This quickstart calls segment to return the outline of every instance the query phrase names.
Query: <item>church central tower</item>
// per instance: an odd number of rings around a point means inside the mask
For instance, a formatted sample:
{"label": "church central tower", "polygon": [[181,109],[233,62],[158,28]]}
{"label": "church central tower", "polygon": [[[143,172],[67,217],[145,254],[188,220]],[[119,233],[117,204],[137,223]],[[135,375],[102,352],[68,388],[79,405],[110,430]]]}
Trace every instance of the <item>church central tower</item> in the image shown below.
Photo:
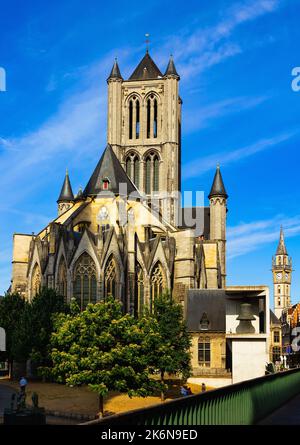
{"label": "church central tower", "polygon": [[277,318],[281,317],[283,311],[287,309],[291,306],[291,286],[292,266],[292,262],[291,257],[288,256],[287,250],[285,244],[283,229],[281,227],[279,243],[277,249],[275,257],[273,257],[272,266],[274,289],[274,304],[275,314]]}
{"label": "church central tower", "polygon": [[[175,68],[173,57],[170,58],[165,74],[161,72],[147,52],[128,80],[123,80],[117,61],[115,62],[108,80],[108,118],[107,141],[112,147],[121,164],[138,189],[146,195],[148,199],[156,197],[160,204],[160,209],[170,222],[174,223],[177,203],[175,198],[176,192],[181,190],[180,164],[181,136],[181,100],[179,96],[178,86],[180,78]],[[167,196],[162,192],[168,192]]]}

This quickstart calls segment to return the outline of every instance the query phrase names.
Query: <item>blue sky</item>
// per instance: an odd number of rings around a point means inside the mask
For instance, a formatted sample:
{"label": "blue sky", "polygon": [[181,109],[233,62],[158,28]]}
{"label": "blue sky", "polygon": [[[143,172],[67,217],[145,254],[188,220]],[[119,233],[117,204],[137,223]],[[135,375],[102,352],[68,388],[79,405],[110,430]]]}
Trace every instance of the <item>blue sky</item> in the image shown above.
{"label": "blue sky", "polygon": [[183,189],[209,192],[216,164],[220,162],[223,176],[228,193],[228,284],[269,284],[272,290],[271,258],[276,249],[281,223],[285,230],[287,247],[294,263],[292,302],[298,301],[300,294],[300,217],[299,200],[300,94],[291,90],[292,68],[300,65],[299,45],[300,39],[300,0],[189,1],[188,5],[181,1],[126,1],[102,2],[94,0],[8,1],[0,0],[0,64],[7,72],[7,92],[0,92],[0,191],[0,294],[8,288],[11,274],[12,236],[14,232],[30,233],[38,230],[57,214],[56,202],[67,166],[75,190],[85,185],[104,148],[106,139],[106,80],[116,55],[123,77],[129,76],[145,52],[144,33],[151,33],[150,53],[161,69],[165,69],[170,53],[174,55],[177,70],[181,76],[180,93],[183,100],[183,130],[182,139]]}

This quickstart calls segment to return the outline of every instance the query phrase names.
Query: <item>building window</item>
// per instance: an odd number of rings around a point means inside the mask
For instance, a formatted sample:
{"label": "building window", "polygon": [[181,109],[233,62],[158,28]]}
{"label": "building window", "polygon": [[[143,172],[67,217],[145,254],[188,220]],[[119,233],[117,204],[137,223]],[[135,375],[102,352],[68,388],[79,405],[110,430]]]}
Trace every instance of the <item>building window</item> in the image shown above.
{"label": "building window", "polygon": [[280,341],[280,332],[278,331],[274,331],[273,334],[273,339],[274,343],[279,343]]}
{"label": "building window", "polygon": [[128,154],[125,162],[126,166],[126,172],[128,176],[131,180],[136,186],[138,188],[139,188],[139,184],[140,168],[139,170],[140,164],[140,160],[138,156],[134,153],[129,153],[131,154]]}
{"label": "building window", "polygon": [[160,161],[157,153],[153,152],[152,152],[146,157],[145,178],[145,188],[146,194],[150,194],[154,191],[159,191],[159,187],[160,179],[159,175],[160,165]]}
{"label": "building window", "polygon": [[210,338],[208,337],[200,337],[198,341],[198,362],[200,366],[206,367],[210,367],[211,359],[211,347]]}
{"label": "building window", "polygon": [[77,261],[75,266],[74,273],[74,296],[81,310],[84,310],[89,303],[95,304],[96,302],[97,287],[96,274],[96,267],[94,262],[91,257],[87,253],[83,253]]}
{"label": "building window", "polygon": [[102,185],[102,189],[104,190],[108,190],[109,188],[109,180],[110,179],[106,178],[104,180],[103,178]]}
{"label": "building window", "polygon": [[105,269],[104,278],[104,297],[105,299],[110,296],[114,297],[115,298],[117,297],[117,293],[116,278],[117,277],[116,270],[116,265],[115,260],[111,257],[108,262]]}
{"label": "building window", "polygon": [[157,111],[158,113],[157,101],[158,100],[154,99],[154,110],[153,127],[153,137],[156,138],[157,138]]}
{"label": "building window", "polygon": [[206,313],[204,312],[202,315],[200,322],[200,329],[203,330],[208,330],[209,322],[208,318]]}
{"label": "building window", "polygon": [[67,270],[64,258],[62,257],[60,261],[58,272],[58,291],[60,295],[64,297],[65,303],[67,300]]}
{"label": "building window", "polygon": [[31,281],[31,297],[34,297],[40,292],[41,288],[41,275],[40,268],[37,263],[36,263],[33,269]]}
{"label": "building window", "polygon": [[137,297],[136,302],[137,300],[137,314],[140,315],[142,314],[144,303],[144,276],[142,268],[138,262],[137,266],[136,275],[136,281]]}
{"label": "building window", "polygon": [[148,99],[147,102],[147,111],[146,109],[147,117],[146,115],[147,121],[147,138],[157,138],[158,134],[158,104],[157,99],[154,94],[151,94]]}
{"label": "building window", "polygon": [[157,263],[152,272],[150,282],[150,309],[152,312],[153,304],[155,298],[161,295],[163,291],[164,285],[165,285],[163,272],[160,263]]}
{"label": "building window", "polygon": [[128,125],[129,133],[129,139],[139,139],[140,135],[140,104],[138,99],[137,96],[134,96],[130,99],[129,104],[129,121]]}
{"label": "building window", "polygon": [[281,348],[279,347],[273,347],[272,350],[272,360],[274,364],[275,362],[280,360],[281,350]]}
{"label": "building window", "polygon": [[136,120],[135,131],[136,139],[139,139],[140,133],[140,105],[138,99],[136,102]]}

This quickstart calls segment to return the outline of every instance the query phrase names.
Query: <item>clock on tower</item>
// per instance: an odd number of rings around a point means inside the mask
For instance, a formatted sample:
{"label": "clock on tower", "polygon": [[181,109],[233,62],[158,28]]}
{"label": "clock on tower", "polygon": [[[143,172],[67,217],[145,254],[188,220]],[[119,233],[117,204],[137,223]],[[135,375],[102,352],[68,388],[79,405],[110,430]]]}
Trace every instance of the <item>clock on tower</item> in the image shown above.
{"label": "clock on tower", "polygon": [[292,263],[291,259],[288,255],[287,250],[285,245],[284,234],[281,226],[279,243],[277,249],[275,256],[272,262],[273,281],[274,287],[274,304],[275,314],[279,319],[281,316],[283,311],[291,306],[291,298],[290,294],[291,290],[291,281]]}

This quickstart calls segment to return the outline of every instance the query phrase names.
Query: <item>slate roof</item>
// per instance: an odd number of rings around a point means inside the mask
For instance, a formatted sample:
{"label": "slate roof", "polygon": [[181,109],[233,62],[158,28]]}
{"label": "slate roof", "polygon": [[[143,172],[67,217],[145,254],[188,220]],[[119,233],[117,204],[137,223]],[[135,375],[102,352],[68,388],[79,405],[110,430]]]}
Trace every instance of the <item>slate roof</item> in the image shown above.
{"label": "slate roof", "polygon": [[[187,310],[186,317],[188,329],[189,332],[207,332],[225,332],[226,326],[226,294],[225,290],[217,289],[210,290],[206,289],[192,289],[188,291],[187,300]],[[200,330],[200,321],[204,313],[206,313],[209,323],[208,330]]]}
{"label": "slate roof", "polygon": [[281,226],[280,232],[280,236],[279,243],[277,248],[276,255],[286,255],[288,254],[287,251],[285,244],[283,229]]}
{"label": "slate roof", "polygon": [[117,59],[116,58],[110,74],[107,80],[115,78],[116,79],[122,79],[122,78],[119,67],[117,61]]}
{"label": "slate roof", "polygon": [[108,144],[103,153],[88,183],[83,192],[83,198],[96,196],[101,192],[101,194],[106,193],[103,189],[103,181],[107,179],[109,182],[108,192],[116,195],[120,194],[119,184],[126,184],[127,190],[126,196],[131,193],[135,193],[135,197],[140,196],[136,188],[122,167],[111,146]]}
{"label": "slate roof", "polygon": [[163,75],[147,51],[145,55],[132,74],[129,78],[129,80],[143,80],[156,79],[160,77],[163,77]]}
{"label": "slate roof", "polygon": [[73,201],[74,199],[74,197],[70,181],[68,173],[68,171],[67,170],[65,177],[63,185],[58,199],[57,202],[66,202]]}
{"label": "slate roof", "polygon": [[209,195],[207,196],[210,198],[216,196],[222,196],[226,198],[228,198],[225,187],[223,181],[221,173],[220,168],[218,165],[217,168],[214,178],[211,190]]}
{"label": "slate roof", "polygon": [[169,60],[168,65],[166,70],[165,75],[166,76],[170,75],[175,76],[179,78],[179,76],[176,70],[174,62],[172,55]]}
{"label": "slate roof", "polygon": [[279,320],[271,309],[270,310],[270,323],[274,325],[279,325],[281,324],[280,320]]}
{"label": "slate roof", "polygon": [[[195,236],[199,236],[203,235],[206,240],[210,239],[210,207],[188,207],[190,208],[185,207],[180,209],[181,215],[181,219],[179,219],[179,228],[195,228]],[[197,217],[197,227],[195,227],[196,223],[195,222],[194,227],[190,227],[189,222],[192,217],[193,222]]]}

